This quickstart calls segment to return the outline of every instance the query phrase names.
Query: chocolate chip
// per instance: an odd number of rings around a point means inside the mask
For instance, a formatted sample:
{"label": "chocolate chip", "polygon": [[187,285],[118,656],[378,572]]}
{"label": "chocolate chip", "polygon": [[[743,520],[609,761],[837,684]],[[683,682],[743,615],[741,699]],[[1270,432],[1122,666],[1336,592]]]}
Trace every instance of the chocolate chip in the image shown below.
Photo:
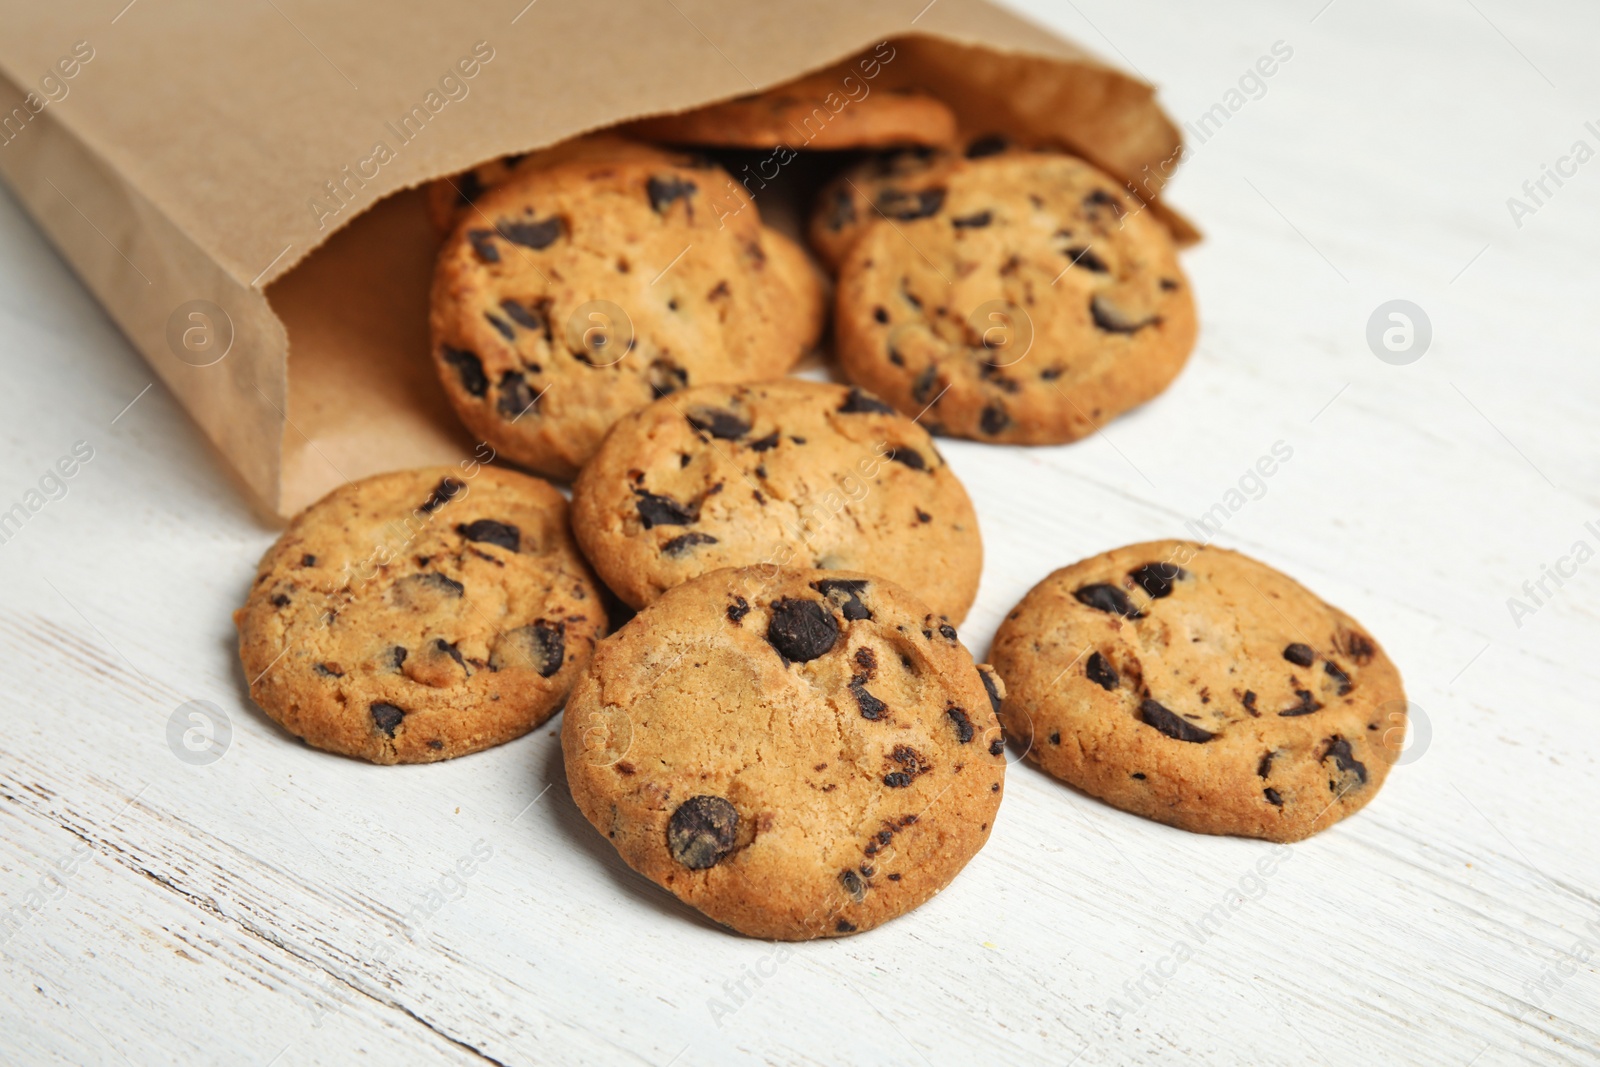
{"label": "chocolate chip", "polygon": [[501,260],[498,250],[492,241],[495,235],[493,231],[481,229],[468,230],[467,236],[470,243],[479,259],[486,263],[497,263]]}
{"label": "chocolate chip", "polygon": [[873,617],[871,612],[860,599],[860,595],[868,588],[868,581],[864,579],[825,579],[814,583],[812,587],[838,605],[846,619],[852,621],[869,620]]}
{"label": "chocolate chip", "polygon": [[989,749],[989,753],[994,756],[1000,755],[1004,751],[1005,743],[1003,738],[997,738],[991,742]]}
{"label": "chocolate chip", "polygon": [[1003,702],[992,668],[987,670],[980,666],[979,673],[993,711],[998,715],[1003,705]]}
{"label": "chocolate chip", "polygon": [[515,336],[515,332],[510,324],[500,319],[492,313],[487,311],[483,314],[485,318],[507,341],[514,340]]}
{"label": "chocolate chip", "polygon": [[718,539],[710,534],[694,531],[671,539],[661,545],[661,553],[672,556],[681,556],[689,549],[698,545],[718,543]]}
{"label": "chocolate chip", "polygon": [[1168,597],[1173,591],[1176,581],[1187,578],[1188,574],[1184,569],[1170,562],[1148,563],[1130,572],[1128,577],[1154,600]]}
{"label": "chocolate chip", "polygon": [[1195,725],[1167,708],[1155,700],[1146,698],[1141,702],[1140,715],[1142,720],[1167,736],[1177,740],[1194,743],[1201,743],[1211,740],[1216,734]]}
{"label": "chocolate chip", "polygon": [[882,780],[884,785],[893,788],[903,788],[912,784],[913,776],[907,773],[900,771],[895,771],[885,775]]}
{"label": "chocolate chip", "polygon": [[1176,280],[1165,278],[1161,278],[1158,283],[1161,289],[1165,291],[1176,291],[1180,286]]}
{"label": "chocolate chip", "polygon": [[971,742],[975,735],[975,730],[965,710],[959,707],[953,706],[946,710],[946,714],[955,726],[959,743],[965,744]]}
{"label": "chocolate chip", "polygon": [[780,432],[775,430],[767,436],[749,443],[748,447],[752,450],[758,452],[765,452],[777,446],[780,441]]}
{"label": "chocolate chip", "polygon": [[870,693],[865,689],[866,675],[854,675],[849,685],[849,690],[856,701],[863,718],[874,721],[881,719],[888,710],[887,704]]}
{"label": "chocolate chip", "polygon": [[1061,736],[1059,732],[1052,732],[1049,736],[1049,742],[1053,745],[1059,745],[1061,741]]}
{"label": "chocolate chip", "polygon": [[910,192],[887,188],[880,196],[877,203],[878,210],[887,217],[901,221],[910,221],[935,215],[942,207],[946,196],[945,188],[933,188]]}
{"label": "chocolate chip", "polygon": [[888,451],[887,458],[914,470],[922,471],[927,469],[926,462],[920,453],[910,448],[903,446],[898,446]]}
{"label": "chocolate chip", "polygon": [[547,302],[540,302],[538,311],[531,310],[512,298],[501,301],[500,306],[507,316],[516,323],[530,330],[544,330],[548,337],[548,321],[542,312]]}
{"label": "chocolate chip", "polygon": [[447,476],[441,480],[431,493],[428,499],[421,505],[420,510],[426,513],[431,513],[441,507],[455,496],[466,488],[464,483],[452,477]]}
{"label": "chocolate chip", "polygon": [[643,528],[650,529],[659,525],[687,525],[696,521],[699,509],[681,504],[669,497],[651,493],[641,489],[634,489],[635,494],[639,497],[636,505]]}
{"label": "chocolate chip", "polygon": [[466,666],[464,659],[456,644],[450,643],[441,638],[436,638],[434,644],[435,650],[448,656],[465,670]]}
{"label": "chocolate chip", "polygon": [[747,600],[741,596],[733,596],[733,602],[726,609],[727,618],[735,625],[741,625],[743,618],[750,612],[750,606]]}
{"label": "chocolate chip", "polygon": [[1266,800],[1273,805],[1281,807],[1284,803],[1281,795],[1276,789],[1268,787],[1263,790],[1263,795]]}
{"label": "chocolate chip", "polygon": [[985,407],[980,414],[980,428],[983,433],[991,435],[998,434],[1011,423],[1011,419],[1007,412],[998,405],[992,404]]}
{"label": "chocolate chip", "polygon": [[1143,613],[1137,610],[1124,592],[1118,587],[1104,583],[1094,583],[1078,588],[1073,595],[1079,602],[1097,610],[1122,616],[1132,620],[1144,618]]}
{"label": "chocolate chip", "polygon": [[1091,209],[1102,206],[1111,208],[1118,218],[1123,217],[1124,209],[1118,197],[1112,193],[1102,189],[1096,189],[1083,198],[1084,207]]}
{"label": "chocolate chip", "polygon": [[977,159],[1002,153],[1009,148],[1010,142],[1005,136],[997,134],[991,134],[977,138],[969,144],[965,152],[966,158],[971,159]]}
{"label": "chocolate chip", "polygon": [[1146,780],[1147,776],[1144,772],[1136,772],[1131,775],[1132,778],[1139,780]]}
{"label": "chocolate chip", "polygon": [[1376,648],[1370,639],[1356,631],[1346,631],[1343,635],[1343,651],[1359,666],[1366,666],[1376,654]]}
{"label": "chocolate chip", "polygon": [[688,422],[696,429],[710,434],[715,438],[727,440],[738,440],[750,431],[752,425],[729,410],[701,406],[687,413]]}
{"label": "chocolate chip", "polygon": [[839,876],[840,884],[855,902],[859,903],[864,899],[866,887],[862,879],[854,869],[848,869],[841,872]]}
{"label": "chocolate chip", "polygon": [[652,209],[659,213],[664,213],[671,204],[677,200],[689,197],[697,191],[697,186],[694,182],[682,179],[675,176],[661,177],[652,176],[646,183],[647,193]]}
{"label": "chocolate chip", "polygon": [[828,227],[836,233],[857,220],[857,214],[853,198],[849,190],[841,188],[833,191],[831,197],[831,203],[828,210]]}
{"label": "chocolate chip", "polygon": [[508,668],[531,668],[543,677],[551,677],[560,671],[565,659],[564,623],[550,623],[544,620],[538,620],[531,624],[508,631],[496,639],[488,661],[490,669],[496,671]]}
{"label": "chocolate chip", "polygon": [[1364,785],[1368,780],[1367,769],[1363,763],[1355,759],[1349,742],[1339,735],[1328,739],[1321,757],[1323,761],[1333,757],[1337,768],[1342,774],[1354,773]]}
{"label": "chocolate chip", "polygon": [[[851,388],[843,404],[836,410],[840,413],[866,413],[893,414],[894,410],[891,406],[869,393],[857,388]],[[883,322],[888,319],[884,314]]]}
{"label": "chocolate chip", "polygon": [[271,597],[270,601],[275,607],[282,608],[289,606],[292,601],[290,597],[282,593],[278,593]]}
{"label": "chocolate chip", "polygon": [[1338,695],[1342,696],[1347,694],[1353,689],[1353,684],[1348,674],[1332,661],[1324,661],[1324,672],[1335,681],[1338,687]]}
{"label": "chocolate chip", "polygon": [[1064,250],[1064,254],[1071,259],[1073,265],[1097,273],[1109,273],[1109,267],[1103,260],[1088,247],[1069,247]]}
{"label": "chocolate chip", "polygon": [[856,925],[842,918],[836,921],[835,931],[841,933],[847,933],[854,932],[858,929]]}
{"label": "chocolate chip", "polygon": [[513,552],[518,552],[520,547],[520,532],[518,526],[490,519],[478,519],[469,524],[459,524],[455,531],[470,541],[493,544]]}
{"label": "chocolate chip", "polygon": [[418,574],[408,575],[397,580],[394,584],[394,589],[398,599],[409,606],[414,606],[419,597],[426,603],[439,596],[458,598],[464,596],[464,587],[461,582],[451,579],[442,574],[430,571]]}
{"label": "chocolate chip", "polygon": [[919,403],[929,403],[934,394],[934,389],[938,382],[938,369],[936,364],[930,364],[914,380],[912,384],[912,396]]}
{"label": "chocolate chip", "polygon": [[1278,713],[1280,717],[1297,717],[1313,713],[1321,709],[1323,705],[1315,699],[1312,693],[1307,690],[1300,689],[1295,691],[1299,700],[1297,704]]}
{"label": "chocolate chip", "polygon": [[1091,653],[1087,661],[1085,673],[1089,680],[1106,690],[1111,691],[1116,689],[1120,680],[1117,672],[1099,651]]}
{"label": "chocolate chip", "polygon": [[958,633],[954,627],[947,622],[940,624],[937,628],[941,636],[950,641],[956,641],[958,637]]}
{"label": "chocolate chip", "polygon": [[480,398],[486,394],[488,383],[481,361],[476,354],[469,350],[443,345],[441,349],[441,358],[455,369],[463,389],[471,395]]}
{"label": "chocolate chip", "polygon": [[343,677],[344,673],[337,664],[329,663],[316,663],[313,668],[316,673],[325,677]]}
{"label": "chocolate chip", "polygon": [[1254,691],[1248,690],[1241,697],[1241,702],[1246,709],[1252,716],[1259,717],[1259,712],[1256,707],[1257,695]]}
{"label": "chocolate chip", "polygon": [[300,563],[301,567],[311,567],[316,565],[317,557],[311,554],[303,554]]}
{"label": "chocolate chip", "polygon": [[471,204],[487,190],[475,171],[468,171],[458,176],[454,183],[458,205],[465,206]]}
{"label": "chocolate chip", "polygon": [[510,421],[515,421],[529,410],[536,408],[539,395],[532,392],[521,372],[508,370],[503,373],[498,385],[499,395],[496,406],[497,410],[502,417]]}
{"label": "chocolate chip", "polygon": [[688,372],[668,359],[656,359],[650,364],[646,376],[650,386],[653,400],[664,397],[686,387],[689,383]]}
{"label": "chocolate chip", "polygon": [[1257,773],[1260,778],[1265,779],[1269,777],[1271,768],[1275,755],[1275,751],[1269,751],[1262,756],[1258,764]]}
{"label": "chocolate chip", "polygon": [[766,635],[767,640],[788,662],[806,662],[822,656],[833,648],[839,635],[839,626],[835,617],[821,602],[808,599],[782,598],[773,605]]}
{"label": "chocolate chip", "polygon": [[1143,328],[1159,323],[1159,316],[1152,314],[1139,317],[1119,306],[1109,297],[1104,294],[1095,294],[1091,299],[1090,305],[1091,315],[1096,326],[1103,331],[1113,333],[1132,334]]}
{"label": "chocolate chip", "polygon": [[516,222],[501,220],[497,225],[496,229],[499,235],[508,241],[537,250],[544,249],[563,235],[565,227],[561,217],[552,217],[546,220],[529,222]]}
{"label": "chocolate chip", "polygon": [[390,658],[392,667],[397,670],[402,667],[408,655],[408,650],[402,646],[393,646],[390,650]]}
{"label": "chocolate chip", "polygon": [[677,862],[692,870],[708,869],[716,864],[733,849],[739,821],[738,812],[731,803],[722,797],[698,794],[677,807],[669,820],[667,838],[670,853]]}
{"label": "chocolate chip", "polygon": [[393,704],[382,702],[376,702],[369,705],[369,713],[376,728],[384,732],[389,738],[393,738],[406,713],[403,709]]}
{"label": "chocolate chip", "polygon": [[1285,647],[1282,654],[1284,659],[1299,666],[1309,666],[1314,662],[1315,654],[1311,647],[1303,643],[1297,642],[1289,644]]}
{"label": "chocolate chip", "polygon": [[953,226],[958,229],[980,228],[987,227],[992,221],[992,211],[985,210],[968,216],[951,218]]}

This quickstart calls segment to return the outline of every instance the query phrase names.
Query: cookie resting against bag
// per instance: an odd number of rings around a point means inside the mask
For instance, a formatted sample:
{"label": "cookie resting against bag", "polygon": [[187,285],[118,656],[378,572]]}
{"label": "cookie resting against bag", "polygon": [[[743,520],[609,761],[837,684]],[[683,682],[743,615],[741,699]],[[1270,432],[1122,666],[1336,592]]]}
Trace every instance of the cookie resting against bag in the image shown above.
{"label": "cookie resting against bag", "polygon": [[1003,621],[990,654],[1008,689],[1000,717],[1009,733],[1041,768],[1119,808],[1191,831],[1292,841],[1307,837],[1358,811],[1377,794],[1397,753],[1391,732],[1404,729],[1406,701],[1399,672],[1362,626],[1278,571],[1239,553],[1184,541],[1161,541],[1123,547],[1060,569],[1039,583]]}
{"label": "cookie resting against bag", "polygon": [[755,938],[799,940],[860,932],[912,910],[945,887],[986,842],[1000,801],[1005,770],[1004,741],[993,712],[1004,692],[984,668],[976,667],[952,629],[910,594],[885,580],[854,572],[757,567],[712,572],[669,590],[601,645],[568,704],[561,731],[565,765],[574,802],[631,867],[720,923]]}
{"label": "cookie resting against bag", "polygon": [[554,715],[606,627],[598,587],[567,532],[567,503],[547,482],[510,471],[473,464],[381,474],[338,488],[297,516],[263,558],[245,604],[236,614],[242,663],[253,698],[279,725],[316,747],[384,764],[430,762],[474,752],[524,735]]}

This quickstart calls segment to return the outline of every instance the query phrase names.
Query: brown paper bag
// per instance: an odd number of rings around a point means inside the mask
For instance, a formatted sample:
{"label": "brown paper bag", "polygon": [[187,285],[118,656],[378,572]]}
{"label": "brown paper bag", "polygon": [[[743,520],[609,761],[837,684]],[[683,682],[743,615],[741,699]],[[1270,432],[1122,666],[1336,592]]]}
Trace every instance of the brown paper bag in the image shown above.
{"label": "brown paper bag", "polygon": [[[0,0],[0,175],[269,511],[286,517],[343,481],[406,466],[458,461],[474,449],[447,407],[428,358],[426,299],[437,239],[424,214],[418,185],[502,154],[529,150],[628,119],[678,111],[773,86],[887,43],[880,85],[918,85],[946,99],[970,129],[1057,140],[1128,182],[1187,242],[1197,235],[1154,199],[1183,152],[1177,130],[1154,103],[1152,88],[985,0],[937,0],[923,7],[826,0],[784,6],[705,0],[437,4],[408,0],[381,5],[217,4],[204,0],[151,0],[90,19],[79,5]],[[757,198],[764,216],[787,210]]]}

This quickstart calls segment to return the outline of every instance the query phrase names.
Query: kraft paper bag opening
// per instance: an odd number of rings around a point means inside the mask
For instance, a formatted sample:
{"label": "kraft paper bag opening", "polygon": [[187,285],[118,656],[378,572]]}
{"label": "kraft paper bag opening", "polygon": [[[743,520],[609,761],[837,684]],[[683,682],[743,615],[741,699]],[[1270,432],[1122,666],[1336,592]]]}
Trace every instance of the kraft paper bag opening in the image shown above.
{"label": "kraft paper bag opening", "polygon": [[[427,294],[439,238],[424,208],[423,184],[506,154],[529,151],[623,122],[696,108],[872,56],[876,72],[867,89],[916,87],[944,99],[968,130],[1058,143],[1120,178],[1187,244],[1199,235],[1158,198],[1184,152],[1177,129],[1155,104],[1153,88],[986,0],[940,0],[918,13],[832,0],[792,5],[750,5],[724,0],[638,5],[624,1],[438,5],[411,0],[375,6],[217,5],[195,0],[130,5],[112,17],[87,18],[76,6],[0,0],[0,175],[270,513],[287,517],[340,483],[384,470],[461,460],[475,451],[437,384],[428,351]],[[822,167],[804,151],[754,197],[763,217],[795,234]]]}

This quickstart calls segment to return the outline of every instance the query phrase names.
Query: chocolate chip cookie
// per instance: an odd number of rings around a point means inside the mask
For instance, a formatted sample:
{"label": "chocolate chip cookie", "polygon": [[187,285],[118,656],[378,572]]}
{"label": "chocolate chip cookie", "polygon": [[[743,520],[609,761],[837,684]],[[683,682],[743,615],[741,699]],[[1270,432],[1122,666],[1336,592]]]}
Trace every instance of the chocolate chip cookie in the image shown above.
{"label": "chocolate chip cookie", "polygon": [[1074,441],[1162,391],[1183,367],[1197,331],[1193,301],[1167,229],[1121,185],[1083,160],[1057,153],[1030,151],[993,154],[939,163],[929,181],[911,185],[849,243],[838,281],[836,312],[838,352],[845,374],[911,415],[927,411],[923,422],[948,434],[985,441],[1034,444]]}
{"label": "chocolate chip cookie", "polygon": [[561,732],[567,776],[576,805],[630,866],[719,922],[754,938],[798,940],[864,931],[919,906],[950,882],[987,839],[1002,795],[1005,745],[993,710],[1001,690],[977,670],[954,630],[898,585],[858,572],[749,568],[713,572],[669,590],[601,645],[570,699]]}
{"label": "chocolate chip cookie", "polygon": [[382,474],[338,488],[295,518],[262,560],[245,605],[235,613],[242,663],[254,700],[284,728],[319,748],[384,764],[429,762],[463,755],[514,739],[545,722],[558,708],[603,634],[606,616],[595,583],[568,534],[566,504],[560,494],[542,480],[469,461],[460,465]]}
{"label": "chocolate chip cookie", "polygon": [[636,147],[614,155],[594,154],[516,174],[478,199],[445,242],[435,276],[431,315],[435,363],[452,404],[471,431],[519,464],[562,479],[573,476],[617,417],[653,399],[695,384],[763,379],[780,375],[799,358],[819,328],[817,278],[795,264],[796,249],[764,227],[747,193],[712,163],[652,150],[642,159]]}
{"label": "chocolate chip cookie", "polygon": [[976,515],[966,492],[922,428],[859,388],[794,379],[747,385],[695,387],[664,398],[621,419],[573,486],[574,529],[581,547],[609,587],[636,608],[683,581],[718,568],[760,563],[855,570],[879,574],[909,589],[948,621],[960,623],[975,597],[982,568],[982,547]]}
{"label": "chocolate chip cookie", "polygon": [[935,97],[914,89],[877,87],[849,72],[830,69],[769,90],[680,114],[638,121],[625,128],[631,135],[671,143],[757,149],[782,145],[792,149],[851,149],[903,144],[936,145],[950,143],[956,136],[957,123],[952,109]]}
{"label": "chocolate chip cookie", "polygon": [[1306,838],[1360,809],[1377,793],[1399,749],[1394,742],[1403,735],[1406,703],[1399,672],[1374,639],[1354,620],[1279,572],[1239,553],[1184,541],[1160,541],[1120,548],[1058,570],[1036,586],[1001,624],[990,655],[1007,688],[1001,715],[1007,731],[1043,769],[1121,809],[1192,831],[1290,841]]}

